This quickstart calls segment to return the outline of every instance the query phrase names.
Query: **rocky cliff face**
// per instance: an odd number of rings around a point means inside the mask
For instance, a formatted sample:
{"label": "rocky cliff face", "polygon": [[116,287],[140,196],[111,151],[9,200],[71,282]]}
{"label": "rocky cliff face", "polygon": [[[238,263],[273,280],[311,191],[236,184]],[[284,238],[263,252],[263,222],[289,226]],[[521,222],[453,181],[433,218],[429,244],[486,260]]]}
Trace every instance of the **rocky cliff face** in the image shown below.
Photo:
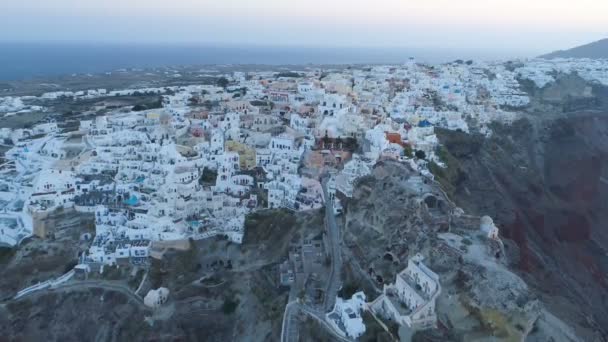
{"label": "rocky cliff face", "polygon": [[525,339],[536,326],[539,337],[546,339],[550,337],[565,341],[572,340],[563,332],[569,329],[556,318],[557,323],[547,322],[543,314],[543,308],[536,295],[519,276],[510,270],[499,241],[489,239],[480,232],[480,217],[463,214],[445,195],[438,184],[420,177],[406,165],[395,162],[382,162],[376,165],[371,176],[359,180],[353,198],[347,202],[347,209],[344,217],[347,269],[346,287],[364,288],[369,299],[374,299],[383,285],[395,282],[395,275],[405,267],[409,258],[418,252],[428,258],[424,262],[439,275],[442,290],[437,300],[436,310],[440,328],[417,333],[436,340],[451,340],[480,341],[499,337],[503,340],[515,341]]}
{"label": "rocky cliff face", "polygon": [[[538,291],[542,301],[557,316],[577,327],[577,334],[586,340],[606,340],[608,333],[608,256],[605,251],[608,246],[608,232],[605,227],[608,220],[608,111],[597,110],[563,115],[544,115],[540,113],[528,113],[512,126],[495,126],[493,138],[483,139],[457,132],[439,131],[439,138],[450,161],[448,170],[438,179],[451,190],[452,199],[467,212],[494,217],[507,241],[507,253],[514,258],[513,265],[528,284]],[[595,97],[596,104],[604,104],[603,99]]]}
{"label": "rocky cliff face", "polygon": [[[440,275],[445,292],[437,302],[438,317],[445,330],[425,332],[432,338],[440,334],[442,339],[473,340],[501,337],[507,340],[554,341],[606,341],[608,336],[608,231],[605,226],[608,221],[608,89],[585,83],[576,75],[565,75],[543,90],[531,89],[532,104],[513,125],[494,125],[491,137],[437,129],[436,133],[442,145],[438,153],[448,167],[444,169],[430,165],[441,188],[433,183],[423,184],[420,192],[411,182],[417,175],[406,167],[388,163],[378,164],[372,175],[360,180],[353,197],[348,201],[344,219],[347,250],[350,270],[360,268],[360,278],[366,272],[378,291],[384,282],[391,282],[395,273],[402,269],[411,253],[420,252],[428,256],[431,268]],[[499,228],[504,248],[499,253],[475,230],[475,217],[490,215]],[[468,216],[453,215],[453,207],[461,207]],[[449,198],[442,196],[441,189],[445,190]],[[425,199],[426,194],[433,194],[433,199]]]}

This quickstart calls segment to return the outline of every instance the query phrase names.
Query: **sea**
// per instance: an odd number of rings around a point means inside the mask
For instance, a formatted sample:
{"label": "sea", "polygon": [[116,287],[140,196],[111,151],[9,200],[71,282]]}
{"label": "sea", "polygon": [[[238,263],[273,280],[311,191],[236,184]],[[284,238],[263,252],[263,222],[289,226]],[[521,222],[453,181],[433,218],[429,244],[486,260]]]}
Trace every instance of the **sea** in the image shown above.
{"label": "sea", "polygon": [[5,81],[74,74],[108,72],[119,69],[132,68],[149,68],[169,66],[189,66],[227,64],[290,65],[321,64],[394,64],[403,63],[413,56],[417,61],[429,63],[440,63],[460,59],[499,59],[499,55],[480,51],[445,49],[438,48],[434,49],[327,47],[298,47],[246,45],[161,44],[75,43],[20,43],[16,42],[6,43],[0,42],[0,79]]}

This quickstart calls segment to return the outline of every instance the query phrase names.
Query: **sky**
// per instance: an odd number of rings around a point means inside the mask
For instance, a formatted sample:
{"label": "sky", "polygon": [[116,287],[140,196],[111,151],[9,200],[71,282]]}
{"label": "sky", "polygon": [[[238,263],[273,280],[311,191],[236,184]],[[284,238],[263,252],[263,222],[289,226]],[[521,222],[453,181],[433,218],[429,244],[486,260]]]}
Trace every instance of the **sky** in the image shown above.
{"label": "sky", "polygon": [[533,55],[571,47],[608,37],[608,0],[344,0],[86,0],[0,0],[0,41],[78,41],[101,42],[241,44],[283,46],[354,47],[444,48],[490,50]]}

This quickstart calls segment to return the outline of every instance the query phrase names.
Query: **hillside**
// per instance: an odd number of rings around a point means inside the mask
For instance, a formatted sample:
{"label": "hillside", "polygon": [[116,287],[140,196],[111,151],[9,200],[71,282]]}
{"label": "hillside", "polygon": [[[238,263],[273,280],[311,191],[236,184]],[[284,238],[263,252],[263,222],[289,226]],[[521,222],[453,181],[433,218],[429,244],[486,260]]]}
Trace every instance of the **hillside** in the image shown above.
{"label": "hillside", "polygon": [[539,57],[548,59],[557,58],[590,58],[595,59],[608,58],[608,38],[601,40],[567,50],[562,50],[556,51]]}
{"label": "hillside", "polygon": [[[438,138],[445,148],[443,154],[448,162],[448,172],[438,175],[437,179],[446,187],[455,203],[468,213],[491,216],[498,223],[507,246],[507,254],[513,256],[516,271],[539,296],[540,300],[550,311],[565,321],[574,324],[577,334],[586,341],[606,341],[608,322],[607,300],[606,255],[603,249],[608,239],[602,227],[608,216],[608,187],[605,181],[608,169],[608,144],[604,138],[608,131],[608,88],[595,86],[592,99],[577,99],[572,85],[579,82],[571,76],[565,76],[544,91],[536,90],[531,108],[540,108],[544,111],[527,112],[511,126],[493,125],[493,136],[485,141],[463,132],[436,130]],[[564,100],[556,103],[554,94],[558,92]]]}

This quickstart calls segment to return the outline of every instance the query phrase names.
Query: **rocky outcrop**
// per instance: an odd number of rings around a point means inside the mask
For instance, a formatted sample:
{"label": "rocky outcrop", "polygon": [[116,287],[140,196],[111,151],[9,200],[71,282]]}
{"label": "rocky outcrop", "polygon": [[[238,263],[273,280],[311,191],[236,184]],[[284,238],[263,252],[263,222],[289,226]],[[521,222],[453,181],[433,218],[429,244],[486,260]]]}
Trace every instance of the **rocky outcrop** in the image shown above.
{"label": "rocky outcrop", "polygon": [[[507,243],[507,252],[519,274],[540,296],[541,300],[553,314],[577,327],[576,333],[585,340],[605,340],[608,335],[608,257],[606,253],[608,234],[604,228],[608,217],[608,112],[592,111],[560,115],[532,113],[512,126],[495,125],[493,137],[484,141],[477,152],[463,156],[453,147],[456,140],[460,144],[478,144],[478,139],[458,132],[438,131],[438,137],[454,160],[450,166],[465,174],[458,182],[445,178],[440,180],[451,186],[454,201],[466,211],[478,215],[487,214],[495,218]],[[603,104],[605,99],[597,96],[596,101]]]}
{"label": "rocky outcrop", "polygon": [[[429,267],[438,274],[442,289],[437,301],[436,311],[440,329],[433,329],[419,334],[430,334],[444,340],[484,341],[497,338],[512,341],[523,341],[533,330],[540,339],[551,336],[544,330],[547,325],[535,328],[542,315],[543,305],[539,302],[537,293],[518,275],[509,269],[501,241],[488,238],[488,234],[480,229],[481,217],[468,215],[455,207],[436,182],[421,177],[406,165],[393,162],[382,162],[376,165],[371,175],[358,181],[352,199],[346,203],[344,238],[349,255],[351,250],[354,258],[347,258],[349,264],[361,267],[367,274],[360,275],[360,284],[372,280],[379,288],[394,279],[396,273],[404,268],[409,257],[417,253],[428,256]],[[569,341],[568,337],[561,333],[555,333],[557,340]]]}

